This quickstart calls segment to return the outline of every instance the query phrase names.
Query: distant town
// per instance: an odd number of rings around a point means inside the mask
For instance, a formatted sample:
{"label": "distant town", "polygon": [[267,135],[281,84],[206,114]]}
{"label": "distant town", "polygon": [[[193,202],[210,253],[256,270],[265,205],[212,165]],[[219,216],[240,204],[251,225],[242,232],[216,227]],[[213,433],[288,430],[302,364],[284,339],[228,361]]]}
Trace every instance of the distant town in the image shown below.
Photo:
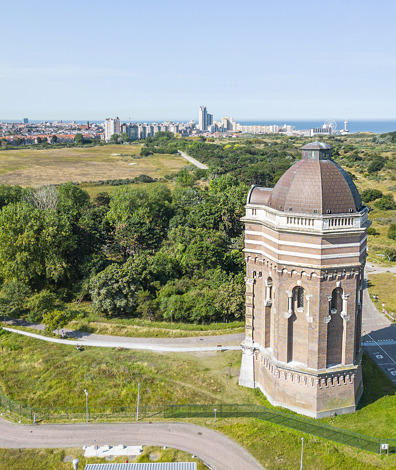
{"label": "distant town", "polygon": [[76,143],[86,141],[99,141],[119,143],[141,140],[150,137],[161,131],[167,131],[182,137],[194,136],[217,137],[237,137],[243,134],[283,134],[293,136],[305,136],[309,137],[317,135],[345,134],[349,133],[347,126],[348,121],[344,121],[344,126],[342,130],[337,130],[337,123],[333,120],[326,120],[322,127],[299,130],[293,125],[286,124],[282,125],[273,124],[265,125],[246,125],[238,123],[230,116],[223,117],[220,121],[213,120],[213,115],[208,112],[206,106],[201,106],[199,110],[198,121],[180,122],[165,121],[158,123],[140,123],[122,122],[118,117],[106,119],[103,123],[88,123],[82,124],[75,121],[29,122],[29,118],[24,118],[19,122],[0,122],[0,137],[2,145],[23,145],[47,143],[51,144],[58,143]]}

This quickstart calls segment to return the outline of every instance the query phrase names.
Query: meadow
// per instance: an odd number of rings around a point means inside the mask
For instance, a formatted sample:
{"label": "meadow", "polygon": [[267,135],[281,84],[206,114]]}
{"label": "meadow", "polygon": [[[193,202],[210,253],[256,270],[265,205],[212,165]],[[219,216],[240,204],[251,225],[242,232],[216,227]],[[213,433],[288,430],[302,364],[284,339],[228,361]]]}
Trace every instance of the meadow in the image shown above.
{"label": "meadow", "polygon": [[[7,184],[36,187],[51,184],[59,184],[71,181],[80,183],[85,182],[104,180],[133,178],[143,174],[156,178],[161,178],[166,174],[176,172],[186,165],[186,160],[179,156],[164,154],[151,155],[147,157],[139,157],[141,144],[133,145],[110,145],[85,148],[74,147],[70,148],[28,149],[0,150],[0,184]],[[98,186],[101,191],[107,191],[108,187]],[[86,184],[87,188],[92,187],[92,184]]]}

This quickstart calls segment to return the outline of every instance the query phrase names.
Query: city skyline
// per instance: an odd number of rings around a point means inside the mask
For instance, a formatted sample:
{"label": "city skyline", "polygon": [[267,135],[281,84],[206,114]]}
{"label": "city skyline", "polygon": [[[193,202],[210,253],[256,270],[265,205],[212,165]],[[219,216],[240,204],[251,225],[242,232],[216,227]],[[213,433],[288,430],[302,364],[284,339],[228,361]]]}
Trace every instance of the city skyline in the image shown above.
{"label": "city skyline", "polygon": [[69,2],[68,7],[45,0],[38,5],[23,0],[17,4],[8,3],[3,6],[3,17],[17,20],[5,22],[0,33],[1,42],[9,46],[3,49],[0,61],[0,119],[20,119],[27,115],[31,119],[65,120],[76,119],[102,120],[109,116],[119,115],[124,120],[130,116],[132,121],[173,120],[185,121],[198,118],[195,111],[202,103],[218,118],[219,114],[235,116],[239,121],[254,120],[319,120],[331,117],[338,119],[396,119],[396,98],[393,91],[396,62],[394,47],[396,36],[392,23],[396,8],[394,2],[384,1],[381,8],[367,0],[344,2],[336,0],[330,5],[306,0],[297,3],[287,0],[280,7],[272,3],[253,0],[241,9],[240,3],[231,0],[226,7],[203,0],[198,6],[182,4],[175,0],[164,4],[153,0],[149,11],[141,2],[121,0],[112,10],[104,1]]}

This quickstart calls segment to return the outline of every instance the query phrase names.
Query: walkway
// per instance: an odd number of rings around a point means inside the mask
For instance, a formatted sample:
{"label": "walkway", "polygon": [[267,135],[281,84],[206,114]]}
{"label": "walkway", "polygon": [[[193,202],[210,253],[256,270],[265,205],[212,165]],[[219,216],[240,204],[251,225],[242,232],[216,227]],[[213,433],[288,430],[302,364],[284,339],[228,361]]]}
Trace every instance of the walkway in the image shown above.
{"label": "walkway", "polygon": [[49,337],[8,327],[2,327],[7,331],[54,343],[70,345],[74,347],[78,344],[82,346],[89,346],[143,350],[149,350],[153,352],[200,352],[213,351],[236,350],[241,349],[240,345],[244,337],[244,334],[236,334],[213,336],[178,338],[137,338],[114,336],[99,335],[77,331],[67,331],[68,336],[78,339],[72,340]]}
{"label": "walkway", "polygon": [[363,334],[362,339],[363,345],[366,351],[370,356],[381,368],[396,386],[396,326],[381,313],[377,309],[371,300],[366,287],[363,294]]}
{"label": "walkway", "polygon": [[166,446],[184,451],[197,456],[214,470],[263,470],[262,466],[241,446],[229,438],[217,432],[207,428],[191,424],[183,423],[92,424],[20,425],[10,423],[0,419],[0,448],[61,448],[80,447],[94,445],[117,445],[121,444],[131,446],[143,445],[156,446]]}
{"label": "walkway", "polygon": [[194,165],[200,169],[208,169],[208,166],[199,162],[199,161],[183,152],[179,150],[178,149],[178,153],[184,158]]}

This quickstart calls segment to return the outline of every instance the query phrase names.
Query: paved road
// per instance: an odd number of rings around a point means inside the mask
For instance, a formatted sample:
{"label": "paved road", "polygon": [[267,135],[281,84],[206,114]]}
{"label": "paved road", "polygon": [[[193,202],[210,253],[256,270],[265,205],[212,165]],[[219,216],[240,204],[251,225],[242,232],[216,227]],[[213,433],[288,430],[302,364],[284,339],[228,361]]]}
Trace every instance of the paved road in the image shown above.
{"label": "paved road", "polygon": [[363,297],[363,345],[366,351],[381,368],[396,386],[396,326],[381,313],[377,309],[371,300],[367,289],[365,287]]}
{"label": "paved road", "polygon": [[194,165],[201,169],[208,169],[208,166],[204,164],[203,164],[194,158],[179,150],[178,153],[184,158]]}
{"label": "paved road", "polygon": [[127,349],[148,350],[155,352],[198,352],[228,350],[239,350],[245,334],[236,334],[198,337],[176,338],[137,338],[114,336],[99,335],[88,333],[74,331],[68,331],[68,335],[77,339],[76,341],[66,339],[54,338],[15,329],[7,327],[3,329],[19,334],[36,338],[42,340],[62,344],[66,344],[75,347],[77,345],[116,348],[118,347]]}
{"label": "paved road", "polygon": [[92,424],[40,425],[17,425],[0,419],[0,448],[47,448],[80,447],[87,445],[117,445],[121,444],[132,446],[142,445],[165,446],[179,449],[195,455],[205,462],[214,470],[263,470],[262,466],[243,448],[231,439],[217,432],[204,427],[185,423]]}
{"label": "paved road", "polygon": [[377,266],[372,264],[367,263],[365,269],[365,270],[367,274],[373,273],[386,273],[384,272],[396,273],[396,266],[388,267]]}

